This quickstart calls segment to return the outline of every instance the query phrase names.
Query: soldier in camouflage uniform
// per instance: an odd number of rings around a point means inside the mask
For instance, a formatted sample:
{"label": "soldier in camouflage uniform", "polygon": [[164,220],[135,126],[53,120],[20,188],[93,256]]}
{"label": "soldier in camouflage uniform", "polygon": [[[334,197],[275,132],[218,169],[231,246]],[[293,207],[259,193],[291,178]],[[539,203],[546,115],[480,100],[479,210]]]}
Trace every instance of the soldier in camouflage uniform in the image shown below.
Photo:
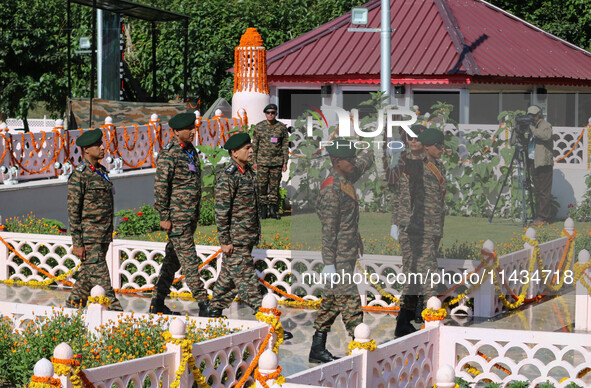
{"label": "soldier in camouflage uniform", "polygon": [[221,317],[223,309],[229,307],[237,293],[252,308],[257,311],[261,305],[262,297],[258,287],[258,281],[251,254],[253,248],[259,241],[261,228],[257,209],[258,201],[255,183],[255,175],[249,164],[253,152],[250,136],[246,133],[239,133],[230,137],[223,147],[229,151],[232,160],[216,175],[215,192],[215,218],[218,231],[218,237],[224,256],[221,272],[214,287],[212,300],[208,316],[213,317]]}
{"label": "soldier in camouflage uniform", "polygon": [[[356,262],[363,253],[363,245],[358,228],[359,218],[359,205],[353,184],[373,165],[373,150],[355,158],[355,149],[350,141],[340,140],[325,148],[331,158],[333,168],[328,177],[321,186],[317,204],[317,213],[322,224],[322,257],[325,265],[323,273],[329,280],[332,275],[353,274]],[[341,282],[330,288],[325,286],[325,292],[314,325],[315,331],[309,356],[309,362],[324,363],[337,359],[326,348],[327,333],[340,313],[349,334],[354,339],[354,328],[364,321],[358,287],[353,282]]]}
{"label": "soldier in camouflage uniform", "polygon": [[163,302],[169,293],[175,274],[182,266],[186,282],[191,290],[193,296],[198,302],[200,310],[199,315],[203,316],[206,312],[209,303],[208,296],[199,274],[199,266],[200,262],[195,250],[194,235],[199,217],[201,194],[201,165],[198,152],[192,144],[195,134],[195,115],[191,113],[182,113],[173,117],[169,122],[174,134],[174,140],[165,146],[158,155],[154,189],[155,209],[160,215],[160,226],[168,233],[168,242],[165,249],[165,257],[160,270],[160,275],[155,288],[156,293],[151,303],[150,312],[169,314],[173,313]]}
{"label": "soldier in camouflage uniform", "polygon": [[267,218],[267,209],[271,218],[279,219],[278,209],[279,199],[279,189],[282,173],[286,171],[289,154],[289,134],[286,126],[282,123],[276,120],[277,110],[277,105],[270,104],[265,107],[264,112],[266,116],[266,120],[260,122],[256,125],[253,137],[253,141],[254,161],[253,168],[257,173],[257,184],[260,197],[261,211],[261,218]]}
{"label": "soldier in camouflage uniform", "polygon": [[[444,148],[444,137],[442,132],[433,128],[427,128],[418,135],[418,141],[422,143],[424,148],[424,153],[422,157],[416,156],[406,160],[405,172],[406,176],[401,182],[399,195],[398,222],[400,229],[400,243],[403,253],[403,268],[407,276],[408,281],[405,285],[395,332],[395,336],[398,337],[412,333],[415,329],[410,323],[414,316],[416,323],[422,322],[420,315],[423,309],[423,300],[437,295],[437,290],[430,287],[426,277],[428,273],[433,273],[438,270],[437,255],[443,232],[445,213],[445,196],[446,190],[445,169],[440,159]],[[409,274],[417,275],[415,279]],[[425,283],[421,283],[421,275]]]}
{"label": "soldier in camouflage uniform", "polygon": [[80,148],[83,159],[68,179],[68,193],[67,204],[73,245],[72,253],[81,259],[81,264],[75,284],[66,302],[67,307],[85,307],[91,290],[96,285],[102,286],[111,302],[109,308],[118,311],[123,311],[122,307],[113,290],[105,257],[113,235],[113,198],[114,190],[112,182],[108,178],[106,169],[98,162],[104,157],[105,149],[102,140],[102,130],[96,129],[83,133],[75,142]]}

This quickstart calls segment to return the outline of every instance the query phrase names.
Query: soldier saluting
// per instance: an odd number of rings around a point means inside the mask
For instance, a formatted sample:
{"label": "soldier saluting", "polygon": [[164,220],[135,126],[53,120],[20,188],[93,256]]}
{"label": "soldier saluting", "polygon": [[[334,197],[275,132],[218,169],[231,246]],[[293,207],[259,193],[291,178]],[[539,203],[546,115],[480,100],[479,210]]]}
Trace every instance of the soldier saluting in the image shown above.
{"label": "soldier saluting", "polygon": [[83,159],[69,178],[67,203],[72,240],[72,253],[81,260],[81,266],[78,272],[75,284],[66,302],[68,307],[85,307],[92,287],[99,285],[105,289],[106,295],[110,300],[110,310],[123,311],[122,307],[113,290],[105,257],[113,235],[113,201],[114,189],[105,169],[99,162],[104,156],[105,150],[102,140],[102,129],[95,129],[86,132],[77,138],[76,143],[80,148]]}
{"label": "soldier saluting", "polygon": [[160,217],[160,227],[168,233],[168,242],[165,249],[165,257],[160,270],[160,275],[155,288],[156,293],[150,304],[150,313],[172,314],[173,313],[164,303],[174,279],[174,275],[182,266],[186,282],[199,305],[199,315],[203,316],[206,312],[209,304],[208,295],[204,287],[199,274],[199,260],[195,250],[194,235],[199,217],[201,194],[201,166],[197,151],[192,143],[195,135],[195,115],[191,113],[179,113],[169,121],[169,125],[173,130],[174,139],[162,149],[158,156],[154,192],[155,203],[154,207]]}
{"label": "soldier saluting", "polygon": [[[322,257],[324,264],[323,276],[330,278],[334,274],[353,274],[356,262],[362,253],[363,247],[358,227],[359,221],[359,205],[353,184],[373,165],[374,156],[372,150],[356,158],[353,143],[346,140],[339,140],[325,148],[331,158],[332,168],[329,176],[321,186],[317,204],[317,213],[322,224]],[[326,288],[314,325],[315,331],[309,356],[309,363],[325,363],[337,359],[326,348],[327,335],[336,318],[341,314],[348,333],[354,339],[354,328],[364,321],[358,287],[353,282],[340,282],[333,288]]]}

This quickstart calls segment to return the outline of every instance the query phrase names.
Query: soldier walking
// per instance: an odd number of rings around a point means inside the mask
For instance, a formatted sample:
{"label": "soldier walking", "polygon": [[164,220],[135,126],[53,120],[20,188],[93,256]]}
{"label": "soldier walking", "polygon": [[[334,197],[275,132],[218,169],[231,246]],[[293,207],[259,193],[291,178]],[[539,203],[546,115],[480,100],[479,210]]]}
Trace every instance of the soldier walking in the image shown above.
{"label": "soldier walking", "polygon": [[218,237],[224,257],[220,274],[214,286],[212,301],[207,315],[211,317],[221,317],[223,309],[230,306],[236,294],[256,312],[261,305],[262,297],[258,287],[258,281],[251,254],[253,248],[259,241],[261,228],[257,210],[258,200],[255,185],[255,175],[249,164],[252,158],[253,150],[250,137],[247,133],[240,132],[231,136],[223,147],[230,153],[231,161],[217,174],[215,186],[215,217],[218,233]]}
{"label": "soldier walking", "polygon": [[102,140],[102,129],[96,129],[86,132],[76,139],[76,145],[80,147],[83,159],[69,178],[67,203],[73,247],[71,252],[81,260],[81,266],[78,272],[75,284],[66,302],[67,307],[85,307],[91,290],[96,285],[102,286],[106,290],[106,295],[110,300],[109,310],[123,311],[122,307],[113,290],[105,258],[108,248],[113,236],[113,201],[114,189],[105,169],[99,162],[104,156],[105,150]]}
{"label": "soldier walking", "polygon": [[281,180],[282,172],[287,171],[287,164],[289,156],[289,134],[286,126],[282,123],[276,120],[277,112],[277,105],[270,104],[265,107],[264,112],[266,116],[266,120],[260,122],[255,126],[253,147],[254,155],[253,169],[257,172],[257,182],[261,205],[261,218],[272,218],[279,219],[279,187]]}
{"label": "soldier walking", "polygon": [[446,190],[445,169],[440,159],[444,148],[444,136],[442,132],[434,128],[425,128],[418,136],[417,140],[424,146],[424,156],[411,151],[412,157],[406,160],[405,171],[406,176],[401,181],[399,196],[398,220],[400,231],[400,243],[403,254],[403,268],[409,280],[405,285],[395,332],[396,337],[404,336],[417,330],[409,322],[414,318],[417,323],[422,323],[421,315],[423,308],[423,300],[437,295],[437,290],[427,286],[429,279],[421,282],[429,273],[433,273],[438,270],[437,255],[443,232],[445,213],[445,198]]}
{"label": "soldier walking", "polygon": [[[317,204],[317,213],[322,224],[322,256],[324,263],[323,277],[331,280],[332,275],[353,274],[356,262],[363,253],[363,245],[358,228],[359,220],[359,205],[353,184],[373,165],[373,150],[355,158],[355,149],[350,141],[340,140],[325,148],[331,157],[332,167],[329,177],[322,183]],[[315,331],[309,356],[309,363],[323,363],[338,359],[326,349],[327,334],[340,313],[349,335],[354,339],[354,328],[364,321],[358,287],[350,281],[337,283],[333,288],[327,287],[314,323]]]}
{"label": "soldier walking", "polygon": [[173,129],[174,139],[164,147],[158,156],[154,192],[155,203],[154,208],[159,213],[160,221],[160,226],[168,235],[168,242],[165,249],[165,257],[160,270],[160,274],[155,289],[156,293],[150,304],[150,313],[174,314],[163,302],[168,295],[176,273],[182,266],[187,284],[191,290],[193,298],[198,301],[200,317],[205,315],[209,304],[208,296],[199,274],[199,260],[195,250],[194,235],[199,217],[201,194],[201,164],[198,156],[198,152],[192,144],[195,134],[195,115],[191,113],[181,113],[173,117],[169,122],[169,126]]}

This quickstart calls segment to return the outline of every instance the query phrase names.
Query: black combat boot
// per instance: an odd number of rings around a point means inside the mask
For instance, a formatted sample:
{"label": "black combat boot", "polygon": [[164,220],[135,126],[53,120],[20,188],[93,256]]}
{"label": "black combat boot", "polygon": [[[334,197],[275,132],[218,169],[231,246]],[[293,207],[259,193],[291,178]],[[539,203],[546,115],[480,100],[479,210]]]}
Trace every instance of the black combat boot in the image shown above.
{"label": "black combat boot", "polygon": [[309,363],[325,363],[333,361],[340,358],[333,356],[326,348],[327,332],[316,331],[313,336],[311,349],[309,355]]}
{"label": "black combat boot", "polygon": [[268,217],[268,206],[263,204],[262,206],[261,204],[260,214],[260,218],[263,219],[267,219]]}
{"label": "black combat boot", "polygon": [[284,342],[285,341],[289,340],[293,338],[293,334],[290,332],[284,329],[283,338]]}
{"label": "black combat boot", "polygon": [[222,315],[222,309],[217,308],[213,308],[208,302],[208,305],[206,311],[205,311],[203,316],[213,318],[227,318],[227,317]]}
{"label": "black combat boot", "polygon": [[180,315],[180,313],[171,310],[164,304],[164,300],[156,298],[151,299],[151,304],[149,309],[149,313],[156,314],[160,314],[158,313],[169,315]]}
{"label": "black combat boot", "polygon": [[403,337],[403,336],[414,333],[417,329],[411,324],[411,320],[413,316],[414,311],[403,308],[401,308],[398,315],[397,320],[395,331],[395,338]]}
{"label": "black combat boot", "polygon": [[425,322],[424,321],[422,317],[422,313],[425,308],[424,303],[424,297],[419,295],[418,300],[416,307],[415,318],[416,319],[414,319],[417,324],[421,324]]}
{"label": "black combat boot", "polygon": [[269,208],[269,218],[273,218],[278,220],[281,218],[279,214],[278,215],[277,205],[270,205]]}
{"label": "black combat boot", "polygon": [[208,313],[210,302],[209,300],[205,300],[207,301],[202,301],[198,302],[199,308],[199,317],[208,317]]}

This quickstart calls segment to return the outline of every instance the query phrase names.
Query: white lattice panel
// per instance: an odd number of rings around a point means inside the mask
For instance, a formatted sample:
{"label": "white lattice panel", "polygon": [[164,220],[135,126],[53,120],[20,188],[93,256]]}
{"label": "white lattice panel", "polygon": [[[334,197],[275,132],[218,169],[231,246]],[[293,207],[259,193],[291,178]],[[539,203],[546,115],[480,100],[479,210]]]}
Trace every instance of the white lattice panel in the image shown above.
{"label": "white lattice panel", "polygon": [[363,355],[353,355],[325,364],[307,370],[290,376],[286,378],[286,382],[301,384],[312,384],[326,387],[351,388],[362,387],[361,382],[361,376],[363,372]]}
{"label": "white lattice panel", "polygon": [[[54,276],[57,276],[68,271],[78,265],[80,261],[76,256],[71,253],[71,237],[67,236],[42,235],[30,234],[7,233],[2,233],[3,238],[23,257]],[[10,250],[5,264],[8,268],[9,279],[25,281],[41,281],[48,278],[22,260]],[[59,283],[58,287],[62,288],[63,284]]]}
{"label": "white lattice panel", "polygon": [[432,386],[437,366],[435,362],[439,349],[438,345],[439,339],[439,329],[421,330],[410,335],[380,345],[376,351],[368,353],[368,373],[371,378],[371,387],[382,388],[406,387],[411,388],[427,388]]}
{"label": "white lattice panel", "polygon": [[[576,375],[591,364],[591,335],[587,334],[525,331],[450,327],[441,327],[440,364],[454,365],[456,375],[472,382],[479,382],[485,379],[505,383],[515,380],[530,381],[532,386],[549,380],[557,387],[564,387],[572,381],[581,386],[590,386],[591,376],[578,379]],[[467,367],[473,367],[482,372],[476,376],[466,372]]]}
{"label": "white lattice panel", "polygon": [[169,386],[172,382],[169,378],[169,370],[174,364],[175,353],[164,353],[115,364],[88,369],[84,371],[89,381],[97,388],[127,388],[132,382],[134,387],[146,387],[155,388]]}

